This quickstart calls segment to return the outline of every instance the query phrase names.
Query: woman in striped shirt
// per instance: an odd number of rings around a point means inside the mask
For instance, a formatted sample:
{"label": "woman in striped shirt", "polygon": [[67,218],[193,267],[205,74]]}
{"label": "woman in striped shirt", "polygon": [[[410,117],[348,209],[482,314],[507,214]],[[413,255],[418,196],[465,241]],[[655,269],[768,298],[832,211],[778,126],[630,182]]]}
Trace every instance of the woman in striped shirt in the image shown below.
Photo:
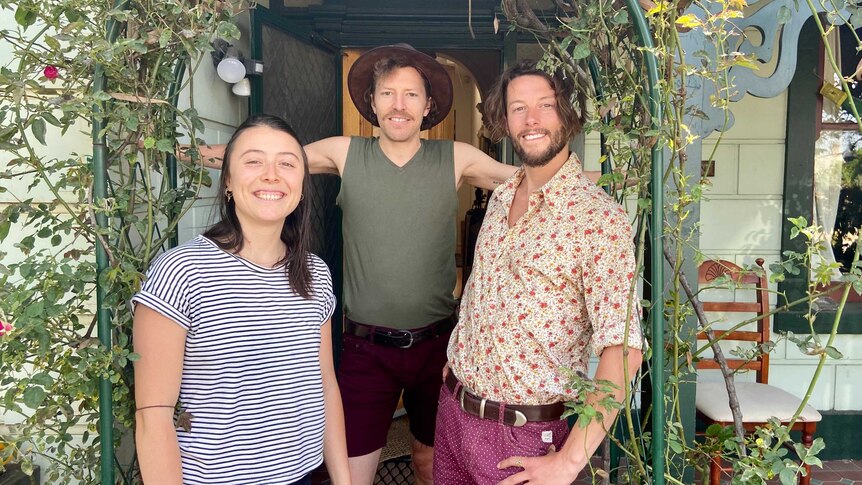
{"label": "woman in striped shirt", "polygon": [[[202,235],[160,256],[153,263],[139,293],[135,295],[134,346],[140,358],[135,364],[136,442],[143,479],[147,485],[244,484],[310,484],[309,474],[325,459],[334,484],[349,484],[342,404],[333,369],[330,319],[336,302],[327,266],[309,250],[308,166],[306,156],[293,130],[280,118],[263,115],[250,118],[238,128],[227,145],[220,182],[220,221]],[[183,423],[175,426],[174,415],[177,408]]]}

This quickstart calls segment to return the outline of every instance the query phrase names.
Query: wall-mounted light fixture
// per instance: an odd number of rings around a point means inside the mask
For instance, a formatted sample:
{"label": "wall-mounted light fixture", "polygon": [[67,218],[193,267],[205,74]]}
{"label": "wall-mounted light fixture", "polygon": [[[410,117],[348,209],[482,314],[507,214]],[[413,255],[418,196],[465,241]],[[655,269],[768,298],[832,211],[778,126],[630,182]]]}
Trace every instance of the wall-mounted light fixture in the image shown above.
{"label": "wall-mounted light fixture", "polygon": [[221,39],[217,39],[212,43],[213,49],[211,55],[219,78],[228,83],[233,84],[232,91],[235,95],[242,96],[250,96],[251,92],[250,83],[246,76],[249,75],[261,75],[263,72],[263,62],[249,59],[245,59],[241,51],[236,47]]}

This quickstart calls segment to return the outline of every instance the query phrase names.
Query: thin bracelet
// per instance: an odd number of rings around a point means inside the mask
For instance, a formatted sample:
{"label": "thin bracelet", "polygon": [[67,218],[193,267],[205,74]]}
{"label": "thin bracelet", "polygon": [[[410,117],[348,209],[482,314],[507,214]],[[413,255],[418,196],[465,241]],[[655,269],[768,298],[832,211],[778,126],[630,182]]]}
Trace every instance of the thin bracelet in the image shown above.
{"label": "thin bracelet", "polygon": [[176,406],[170,405],[149,405],[151,406],[139,407],[141,408],[136,408],[136,412],[147,409],[152,408],[173,408]]}

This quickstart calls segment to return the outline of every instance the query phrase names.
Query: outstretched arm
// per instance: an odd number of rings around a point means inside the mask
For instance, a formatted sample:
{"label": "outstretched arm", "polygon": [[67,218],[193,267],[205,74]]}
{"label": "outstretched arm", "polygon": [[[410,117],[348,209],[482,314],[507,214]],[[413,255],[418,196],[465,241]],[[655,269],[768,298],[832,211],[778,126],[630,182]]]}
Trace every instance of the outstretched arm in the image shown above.
{"label": "outstretched arm", "polygon": [[[487,190],[493,190],[517,171],[517,167],[500,163],[473,146],[465,143],[455,142],[456,183],[459,188],[462,181]],[[584,175],[595,184],[603,174],[599,171],[584,171]]]}
{"label": "outstretched arm", "polygon": [[[524,469],[503,481],[498,485],[513,485],[527,481],[532,485],[545,485],[552,484],[567,485],[576,479],[602,441],[616,418],[617,410],[607,410],[598,405],[604,396],[600,392],[588,395],[585,403],[591,405],[604,415],[602,420],[594,420],[584,428],[577,426],[570,432],[561,450],[541,457],[511,457],[499,463],[497,468],[520,467]],[[616,386],[612,397],[619,402],[625,398],[625,389],[637,373],[642,361],[642,351],[629,347],[627,357],[624,353],[622,344],[603,349],[594,380],[608,380]],[[627,359],[628,375],[624,371],[624,363]]]}
{"label": "outstretched arm", "polygon": [[[336,136],[317,141],[304,146],[309,162],[309,172],[313,174],[330,173],[340,175],[344,166],[351,137]],[[198,145],[201,163],[206,167],[220,170],[223,164],[223,160],[226,144],[217,144],[213,145]],[[192,161],[188,154],[189,145],[180,145],[177,151],[179,160],[188,163]]]}
{"label": "outstretched arm", "polygon": [[460,187],[461,183],[465,182],[482,189],[493,190],[517,171],[517,167],[500,163],[495,160],[480,150],[466,143],[456,142],[454,148],[456,175],[456,186]]}

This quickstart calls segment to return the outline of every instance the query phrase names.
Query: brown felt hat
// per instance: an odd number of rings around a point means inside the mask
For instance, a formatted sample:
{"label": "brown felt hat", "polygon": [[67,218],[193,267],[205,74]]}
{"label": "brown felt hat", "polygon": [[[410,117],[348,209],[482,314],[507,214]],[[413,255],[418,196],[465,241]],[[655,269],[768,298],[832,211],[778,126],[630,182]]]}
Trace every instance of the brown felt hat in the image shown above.
{"label": "brown felt hat", "polygon": [[450,110],[453,102],[453,88],[451,79],[445,68],[433,58],[415,49],[409,45],[404,43],[378,47],[367,51],[360,56],[352,66],[348,74],[348,88],[352,101],[362,116],[376,126],[380,125],[371,106],[371,97],[366,95],[370,90],[372,84],[374,67],[379,60],[394,57],[401,57],[406,59],[408,65],[415,68],[423,75],[430,85],[430,91],[427,95],[433,99],[432,111],[422,121],[421,130],[426,130],[436,125],[444,119]]}

